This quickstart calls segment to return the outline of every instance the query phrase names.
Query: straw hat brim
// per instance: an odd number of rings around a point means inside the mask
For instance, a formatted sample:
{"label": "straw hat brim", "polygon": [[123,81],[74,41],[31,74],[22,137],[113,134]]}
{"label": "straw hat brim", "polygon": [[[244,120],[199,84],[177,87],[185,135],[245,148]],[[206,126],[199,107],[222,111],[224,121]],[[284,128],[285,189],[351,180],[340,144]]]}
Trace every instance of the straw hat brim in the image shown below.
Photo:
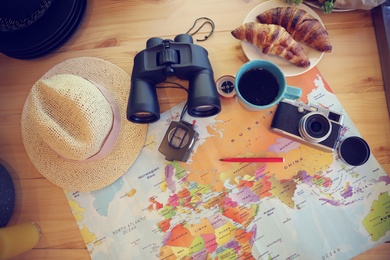
{"label": "straw hat brim", "polygon": [[121,129],[117,140],[112,150],[103,158],[99,160],[90,162],[78,162],[65,160],[56,154],[41,138],[39,134],[35,131],[28,115],[28,97],[25,103],[22,114],[21,127],[24,146],[29,157],[33,164],[41,174],[53,183],[67,190],[80,191],[88,191],[100,189],[114,182],[128,170],[136,159],[144,145],[147,132],[147,124],[136,124],[129,122],[126,118],[127,101],[130,89],[130,77],[125,71],[113,64],[101,59],[89,57],[82,57],[68,60],[55,66],[42,76],[43,80],[59,74],[71,74],[80,76],[86,79],[99,84],[109,90],[117,102],[119,106],[121,114]]}

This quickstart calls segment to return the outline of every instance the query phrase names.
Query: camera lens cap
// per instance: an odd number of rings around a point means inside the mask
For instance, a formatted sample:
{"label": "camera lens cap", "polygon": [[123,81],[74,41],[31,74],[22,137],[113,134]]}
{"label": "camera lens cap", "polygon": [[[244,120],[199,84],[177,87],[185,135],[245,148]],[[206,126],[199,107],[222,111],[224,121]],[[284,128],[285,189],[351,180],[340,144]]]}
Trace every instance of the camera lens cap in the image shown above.
{"label": "camera lens cap", "polygon": [[225,75],[221,77],[216,81],[217,91],[222,97],[227,98],[233,98],[236,94],[235,88],[234,87],[235,77],[230,75]]}
{"label": "camera lens cap", "polygon": [[370,156],[370,149],[366,141],[361,138],[356,136],[352,136],[347,138],[342,141],[339,147],[339,155],[342,160],[346,163],[353,166],[358,166],[362,165],[367,162]]}

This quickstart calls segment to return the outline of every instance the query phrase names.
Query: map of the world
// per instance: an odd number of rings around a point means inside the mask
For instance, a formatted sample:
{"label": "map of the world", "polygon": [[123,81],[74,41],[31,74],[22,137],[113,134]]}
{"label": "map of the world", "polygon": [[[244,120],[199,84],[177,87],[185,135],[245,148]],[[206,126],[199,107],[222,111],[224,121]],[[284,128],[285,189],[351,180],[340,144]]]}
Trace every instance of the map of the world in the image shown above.
{"label": "map of the world", "polygon": [[[64,191],[92,259],[191,259],[195,260],[208,259],[348,259],[376,245],[390,240],[390,179],[373,155],[363,166],[353,167],[343,162],[336,153],[325,152],[291,140],[269,131],[275,108],[258,112],[247,111],[233,98],[222,100],[222,112],[214,117],[204,118],[193,118],[187,115],[183,119],[192,124],[199,135],[192,153],[187,162],[167,161],[158,148],[170,123],[178,120],[184,104],[180,104],[162,114],[159,121],[149,125],[147,140],[137,160],[129,170],[113,184],[100,190],[89,192]],[[360,136],[358,131],[318,70],[314,68],[303,76],[300,86],[303,90],[302,101],[324,107],[345,115],[340,141],[349,136]],[[219,161],[225,157],[284,157],[285,163],[232,163]]]}

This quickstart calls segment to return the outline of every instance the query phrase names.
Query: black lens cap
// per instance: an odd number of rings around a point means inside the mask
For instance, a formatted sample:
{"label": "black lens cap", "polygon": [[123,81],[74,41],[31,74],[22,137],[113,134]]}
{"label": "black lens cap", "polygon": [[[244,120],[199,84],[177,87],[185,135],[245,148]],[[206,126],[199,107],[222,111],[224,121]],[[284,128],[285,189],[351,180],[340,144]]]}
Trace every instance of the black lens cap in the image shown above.
{"label": "black lens cap", "polygon": [[366,141],[361,138],[356,136],[352,136],[345,139],[341,142],[339,149],[339,155],[342,160],[346,163],[353,166],[358,166],[362,165],[366,163],[370,156],[370,149]]}

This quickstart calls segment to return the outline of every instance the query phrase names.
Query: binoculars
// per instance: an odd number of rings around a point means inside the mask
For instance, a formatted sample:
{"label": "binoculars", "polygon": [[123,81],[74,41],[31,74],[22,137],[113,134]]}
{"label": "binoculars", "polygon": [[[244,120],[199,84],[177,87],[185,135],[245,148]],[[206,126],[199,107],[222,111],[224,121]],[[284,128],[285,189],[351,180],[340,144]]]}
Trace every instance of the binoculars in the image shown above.
{"label": "binoculars", "polygon": [[213,71],[208,57],[208,53],[203,47],[193,44],[193,40],[191,36],[187,34],[180,34],[175,37],[173,41],[168,39],[164,40],[160,38],[154,37],[149,39],[146,44],[146,49],[137,54],[134,59],[134,64],[131,79],[131,86],[127,109],[127,119],[132,122],[137,123],[152,123],[156,121],[160,118],[160,111],[156,89],[156,84],[160,83],[165,81],[167,77],[175,76],[180,79],[189,80],[187,103],[188,107],[188,114],[194,117],[207,117],[215,115],[219,113],[221,109],[221,105],[213,75]]}

